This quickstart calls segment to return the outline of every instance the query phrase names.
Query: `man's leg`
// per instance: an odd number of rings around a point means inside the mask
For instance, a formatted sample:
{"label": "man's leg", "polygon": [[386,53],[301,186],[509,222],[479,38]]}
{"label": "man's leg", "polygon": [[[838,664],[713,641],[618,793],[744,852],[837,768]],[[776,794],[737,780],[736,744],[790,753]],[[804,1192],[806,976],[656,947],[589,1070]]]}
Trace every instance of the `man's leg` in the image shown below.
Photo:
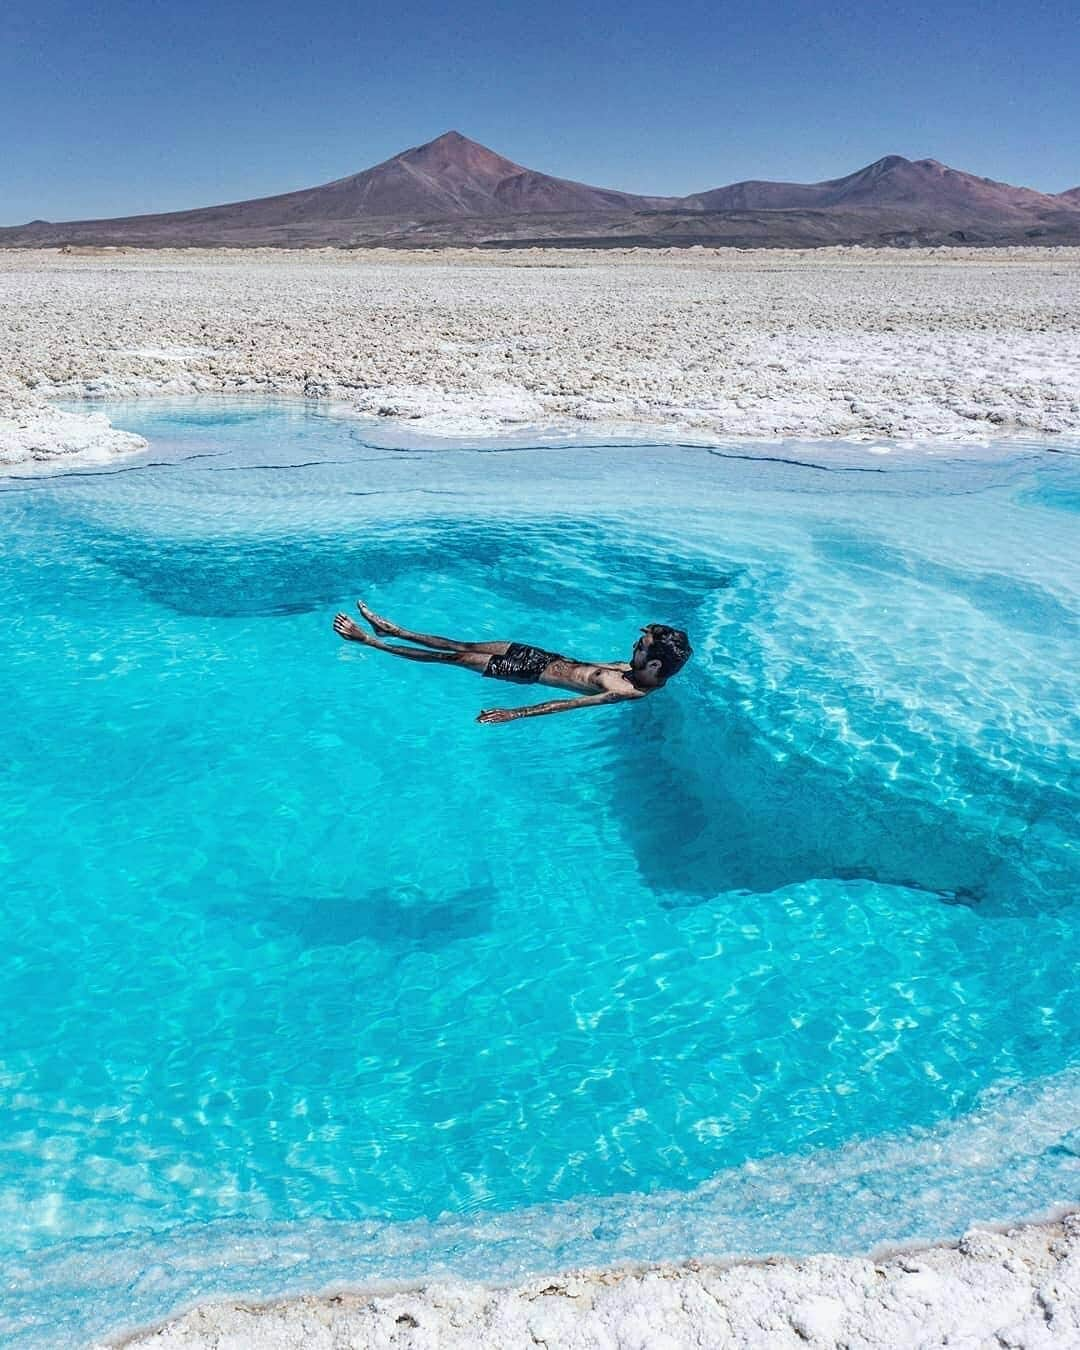
{"label": "man's leg", "polygon": [[467,642],[434,635],[425,634],[404,629],[372,611],[363,601],[357,601],[357,608],[376,634],[381,637],[390,636],[442,651],[474,652],[490,655],[503,655],[511,644],[505,641],[479,642]]}
{"label": "man's leg", "polygon": [[449,665],[480,672],[484,671],[492,653],[472,650],[420,650],[414,647],[391,645],[367,634],[346,615],[340,612],[334,617],[334,631],[344,639],[359,642],[366,646],[397,656],[416,661]]}

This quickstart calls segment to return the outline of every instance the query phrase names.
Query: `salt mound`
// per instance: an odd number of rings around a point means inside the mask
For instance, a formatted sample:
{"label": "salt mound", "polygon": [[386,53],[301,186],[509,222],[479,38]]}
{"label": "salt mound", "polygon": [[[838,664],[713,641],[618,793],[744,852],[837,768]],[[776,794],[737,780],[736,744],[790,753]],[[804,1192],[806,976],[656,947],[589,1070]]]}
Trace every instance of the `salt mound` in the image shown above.
{"label": "salt mound", "polygon": [[5,397],[8,406],[0,417],[0,465],[24,464],[43,465],[61,459],[69,461],[73,458],[82,463],[105,462],[118,455],[130,454],[146,448],[147,442],[140,436],[113,427],[103,413],[72,413],[29,399],[12,402]]}

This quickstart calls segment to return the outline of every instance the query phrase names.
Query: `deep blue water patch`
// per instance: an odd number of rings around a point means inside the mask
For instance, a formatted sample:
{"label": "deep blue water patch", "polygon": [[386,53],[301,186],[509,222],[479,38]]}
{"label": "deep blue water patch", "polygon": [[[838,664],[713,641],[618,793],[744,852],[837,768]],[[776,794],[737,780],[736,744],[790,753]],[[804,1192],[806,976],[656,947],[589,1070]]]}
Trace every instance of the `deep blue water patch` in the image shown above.
{"label": "deep blue water patch", "polygon": [[[788,1205],[810,1250],[937,1234],[1079,1197],[1065,1093],[1080,1054],[1076,884],[1078,599],[1077,460],[1028,447],[970,456],[874,455],[784,444],[759,456],[682,447],[381,445],[365,426],[297,409],[206,404],[117,408],[113,420],[151,436],[151,451],[107,469],[0,481],[2,762],[0,931],[7,975],[0,1010],[0,1267],[12,1296],[0,1328],[12,1344],[62,1344],[214,1291],[270,1292],[322,1278],[457,1269],[480,1275],[634,1257],[767,1251],[776,1239],[769,1213]],[[408,625],[470,637],[522,639],[593,659],[626,655],[642,622],[686,626],[696,651],[683,676],[644,704],[492,728],[475,725],[478,709],[543,696],[380,656],[337,641],[329,621],[359,595]],[[935,1140],[979,1137],[949,1175]],[[939,1201],[915,1201],[931,1170]]]}

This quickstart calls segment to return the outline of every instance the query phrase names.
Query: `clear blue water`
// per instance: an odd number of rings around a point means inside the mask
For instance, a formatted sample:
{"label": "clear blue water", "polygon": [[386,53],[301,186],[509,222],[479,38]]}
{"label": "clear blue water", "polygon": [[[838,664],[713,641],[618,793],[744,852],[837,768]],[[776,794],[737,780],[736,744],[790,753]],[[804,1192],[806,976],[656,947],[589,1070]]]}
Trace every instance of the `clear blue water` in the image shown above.
{"label": "clear blue water", "polygon": [[[889,456],[786,445],[748,452],[648,446],[430,447],[301,408],[204,403],[109,408],[113,421],[151,437],[151,451],[105,470],[0,480],[0,764],[0,951],[0,1268],[4,1343],[64,1345],[207,1295],[450,1270],[487,1276],[624,1258],[825,1249],[946,1233],[1080,1199],[1080,989],[1077,875],[1080,458],[1068,447]],[[645,703],[491,728],[473,722],[478,709],[541,696],[340,644],[329,623],[359,595],[405,624],[456,635],[520,639],[588,657],[622,658],[647,620],[687,627],[697,654],[677,681]]]}

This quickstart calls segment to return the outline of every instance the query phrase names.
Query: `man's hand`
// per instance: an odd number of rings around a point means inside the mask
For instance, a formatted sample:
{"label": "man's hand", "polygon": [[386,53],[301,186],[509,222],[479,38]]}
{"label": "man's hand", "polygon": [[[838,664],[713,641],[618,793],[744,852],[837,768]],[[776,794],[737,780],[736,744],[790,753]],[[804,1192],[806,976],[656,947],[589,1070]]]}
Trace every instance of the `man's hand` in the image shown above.
{"label": "man's hand", "polygon": [[568,699],[559,699],[538,704],[511,709],[491,709],[482,711],[476,719],[480,724],[496,724],[527,717],[543,716],[583,708],[600,706],[624,701],[640,695],[615,693],[609,691],[593,695]]}
{"label": "man's hand", "polygon": [[513,720],[522,715],[520,711],[509,709],[490,709],[481,711],[476,720],[480,724],[492,724],[505,722]]}

